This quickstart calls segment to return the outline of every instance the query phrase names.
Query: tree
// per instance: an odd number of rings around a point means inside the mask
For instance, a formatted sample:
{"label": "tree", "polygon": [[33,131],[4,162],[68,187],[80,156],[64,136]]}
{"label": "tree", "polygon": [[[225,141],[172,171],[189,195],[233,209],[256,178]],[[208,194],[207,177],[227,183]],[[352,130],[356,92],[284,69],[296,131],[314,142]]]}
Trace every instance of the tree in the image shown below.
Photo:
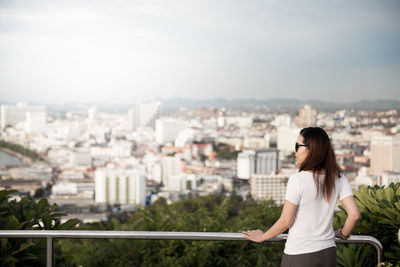
{"label": "tree", "polygon": [[[0,230],[66,230],[73,229],[80,221],[76,219],[71,219],[64,223],[60,224],[60,217],[66,214],[56,212],[57,205],[49,205],[47,199],[42,199],[37,202],[29,197],[22,197],[20,201],[14,200],[9,201],[10,195],[18,192],[14,190],[2,190],[0,193]],[[0,266],[45,266],[46,252],[46,243],[44,239],[12,239],[1,239],[0,262]]]}
{"label": "tree", "polygon": [[[250,242],[196,241],[174,240],[119,240],[60,240],[61,250],[68,264],[88,266],[247,266],[251,265],[260,266],[275,266],[279,265],[283,249],[283,243],[268,243],[258,244]],[[264,201],[258,204],[253,200],[243,200],[241,196],[234,195],[230,197],[210,195],[176,202],[168,205],[163,197],[151,205],[143,208],[132,214],[126,223],[122,223],[115,218],[107,223],[85,225],[80,229],[147,231],[231,232],[238,232],[249,229],[268,229],[278,218],[281,211],[281,206],[277,206],[271,201]]]}

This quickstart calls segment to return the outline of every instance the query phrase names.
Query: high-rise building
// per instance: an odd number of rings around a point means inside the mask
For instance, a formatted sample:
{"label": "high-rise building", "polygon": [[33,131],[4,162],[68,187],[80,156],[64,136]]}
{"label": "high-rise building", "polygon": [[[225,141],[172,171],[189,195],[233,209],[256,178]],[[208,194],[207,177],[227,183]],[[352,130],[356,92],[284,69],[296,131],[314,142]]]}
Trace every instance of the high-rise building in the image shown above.
{"label": "high-rise building", "polygon": [[162,181],[164,185],[164,186],[168,186],[169,182],[169,179],[171,175],[175,175],[183,172],[183,163],[180,157],[175,156],[173,157],[170,156],[166,157],[162,157],[161,161]]}
{"label": "high-rise building", "polygon": [[295,144],[299,135],[301,129],[297,128],[281,127],[277,129],[277,149],[278,149],[282,152],[281,156],[284,156],[290,154],[295,151],[294,150]]}
{"label": "high-rise building", "polygon": [[89,123],[96,123],[98,119],[98,109],[95,107],[91,107],[90,109],[89,107],[88,114],[88,119]]}
{"label": "high-rise building", "polygon": [[251,195],[255,200],[270,199],[274,200],[276,204],[280,205],[284,203],[286,189],[288,178],[288,176],[284,174],[277,174],[272,173],[272,174],[253,174],[250,180],[251,190]]}
{"label": "high-rise building", "polygon": [[264,149],[262,150],[245,150],[238,155],[237,164],[237,174],[238,178],[243,179],[247,179],[251,178],[255,174],[265,174],[277,171],[279,170],[279,150],[275,149]]}
{"label": "high-rise building", "polygon": [[44,131],[46,124],[46,112],[26,112],[25,127],[25,131],[29,133],[40,133]]}
{"label": "high-rise building", "polygon": [[44,106],[29,106],[23,103],[18,103],[14,106],[8,105],[1,105],[0,110],[0,125],[3,130],[6,126],[10,126],[14,127],[18,125],[16,124],[22,123],[25,121],[27,112],[41,112],[46,114],[46,107]]}
{"label": "high-rise building", "polygon": [[249,179],[254,172],[255,166],[255,150],[244,150],[244,151],[238,154],[237,161],[237,174],[238,178],[243,179]]}
{"label": "high-rise building", "polygon": [[271,149],[256,150],[255,166],[255,170],[254,173],[257,174],[265,174],[278,171],[279,169],[279,150],[271,148]]}
{"label": "high-rise building", "polygon": [[383,173],[381,172],[387,171],[391,171],[400,172],[400,136],[374,136],[371,140],[371,161],[370,166],[371,164],[370,170],[372,175],[379,175]]}
{"label": "high-rise building", "polygon": [[316,117],[317,113],[316,110],[309,105],[303,105],[305,106],[299,109],[298,123],[298,127],[300,128],[311,127],[315,126],[316,122]]}
{"label": "high-rise building", "polygon": [[146,185],[145,176],[136,170],[115,169],[111,170],[107,169],[100,169],[95,172],[95,201],[99,203],[106,203],[113,204],[117,203],[122,204],[129,204],[144,205],[145,201]]}
{"label": "high-rise building", "polygon": [[136,107],[129,110],[128,115],[129,124],[130,124],[132,130],[136,130],[139,127],[149,127],[153,129],[155,129],[155,124],[156,120],[160,118],[160,109],[161,103],[156,101],[156,102],[143,103],[136,105]]}

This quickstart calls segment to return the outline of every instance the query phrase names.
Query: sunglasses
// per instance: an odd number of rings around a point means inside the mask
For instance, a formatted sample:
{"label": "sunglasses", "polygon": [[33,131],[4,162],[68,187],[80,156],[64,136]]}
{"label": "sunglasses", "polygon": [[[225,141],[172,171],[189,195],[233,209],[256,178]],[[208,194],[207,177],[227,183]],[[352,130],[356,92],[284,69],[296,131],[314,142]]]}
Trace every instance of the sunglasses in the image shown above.
{"label": "sunglasses", "polygon": [[296,142],[295,147],[295,151],[297,152],[299,148],[299,147],[303,146],[306,147],[308,146],[304,144],[300,144]]}

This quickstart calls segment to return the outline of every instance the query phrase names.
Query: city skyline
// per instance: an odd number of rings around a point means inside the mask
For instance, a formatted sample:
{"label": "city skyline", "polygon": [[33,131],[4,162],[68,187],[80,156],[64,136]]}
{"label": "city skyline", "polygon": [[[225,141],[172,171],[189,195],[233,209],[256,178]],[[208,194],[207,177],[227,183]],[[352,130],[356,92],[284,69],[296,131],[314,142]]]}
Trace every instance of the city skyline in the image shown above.
{"label": "city skyline", "polygon": [[112,4],[106,1],[97,1],[95,6],[88,2],[74,1],[42,1],[38,3],[27,1],[1,1],[0,10],[0,102],[5,103],[19,102],[57,104],[64,103],[138,103],[159,98],[164,99],[179,97],[201,100],[218,98],[233,99],[274,99],[278,98],[303,100],[316,99],[337,103],[384,99],[400,101],[400,3],[395,1],[251,1],[246,3],[237,1],[168,1],[122,1]]}

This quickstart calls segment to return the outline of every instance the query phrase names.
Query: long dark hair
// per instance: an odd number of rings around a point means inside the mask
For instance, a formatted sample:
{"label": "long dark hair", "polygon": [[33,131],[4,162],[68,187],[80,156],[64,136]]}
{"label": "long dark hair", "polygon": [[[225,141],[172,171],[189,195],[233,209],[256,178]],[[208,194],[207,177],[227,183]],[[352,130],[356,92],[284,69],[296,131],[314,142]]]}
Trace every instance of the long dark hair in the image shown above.
{"label": "long dark hair", "polygon": [[341,175],[341,169],[337,163],[334,151],[328,135],[322,128],[316,127],[309,127],[301,130],[300,134],[304,139],[303,143],[307,146],[309,152],[306,158],[300,167],[299,171],[313,171],[314,180],[317,188],[317,195],[318,197],[320,186],[320,181],[317,174],[321,171],[325,171],[325,179],[322,185],[324,199],[325,198],[328,202],[330,198],[335,185],[335,179]]}

